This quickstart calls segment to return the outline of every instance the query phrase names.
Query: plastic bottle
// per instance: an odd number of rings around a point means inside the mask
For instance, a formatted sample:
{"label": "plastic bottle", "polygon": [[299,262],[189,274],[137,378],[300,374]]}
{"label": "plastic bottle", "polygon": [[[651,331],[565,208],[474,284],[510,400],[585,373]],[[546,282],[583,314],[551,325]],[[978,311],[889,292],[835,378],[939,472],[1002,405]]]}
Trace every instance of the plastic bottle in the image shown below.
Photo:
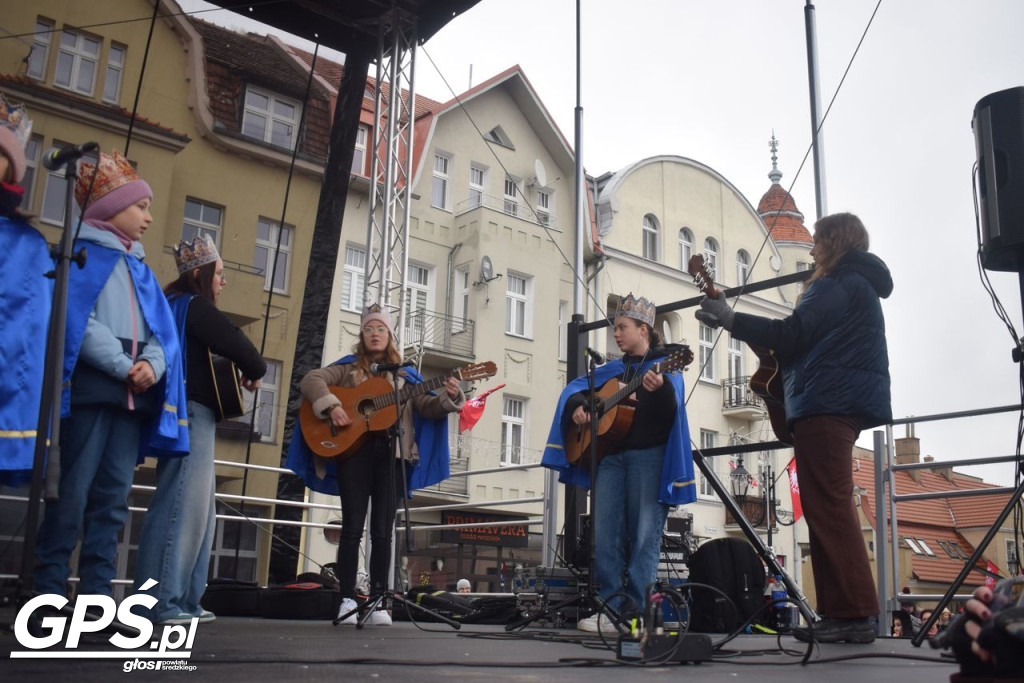
{"label": "plastic bottle", "polygon": [[788,629],[790,625],[789,614],[790,616],[789,604],[785,601],[788,596],[785,584],[782,580],[781,576],[776,576],[772,581],[770,585],[772,586],[771,598],[773,602],[774,624],[776,630]]}
{"label": "plastic bottle", "polygon": [[769,575],[766,579],[763,597],[764,605],[767,607],[760,618],[761,623],[765,626],[771,629],[775,629],[774,618],[774,609],[767,606],[771,604],[775,590],[775,578]]}

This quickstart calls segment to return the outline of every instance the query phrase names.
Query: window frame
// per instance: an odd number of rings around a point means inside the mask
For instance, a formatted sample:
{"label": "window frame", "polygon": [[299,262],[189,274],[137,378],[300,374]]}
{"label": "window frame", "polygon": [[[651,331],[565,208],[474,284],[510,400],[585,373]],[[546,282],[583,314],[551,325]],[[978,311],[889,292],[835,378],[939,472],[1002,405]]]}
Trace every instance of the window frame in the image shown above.
{"label": "window frame", "polygon": [[714,345],[714,329],[701,322],[699,325],[699,352],[700,372],[699,379],[705,381],[712,382],[716,382],[716,375]]}
{"label": "window frame", "polygon": [[[277,232],[282,226],[277,221],[260,215],[257,220],[257,229],[254,247],[253,266],[257,269],[256,253],[260,248],[267,251],[264,270],[264,284],[263,291],[271,291],[272,283],[271,279],[273,271],[273,254],[277,248]],[[283,227],[288,240],[282,238],[278,264],[278,274],[282,273],[280,258],[284,259],[283,280],[283,288],[273,287],[273,293],[287,295],[289,291],[289,286],[292,261],[292,247],[295,237],[295,227],[286,223]],[[259,232],[262,223],[270,227],[268,238],[264,239],[260,237]]]}
{"label": "window frame", "polygon": [[519,213],[518,208],[521,191],[518,179],[510,175],[506,175],[503,185],[503,212],[507,215],[518,217]]}
{"label": "window frame", "polygon": [[[95,92],[101,54],[103,46],[103,40],[96,36],[77,29],[65,28],[60,32],[61,37],[57,46],[57,62],[55,69],[53,82],[54,87],[91,98]],[[88,90],[84,90],[78,87],[81,76],[81,69],[83,62],[91,63],[93,69]],[[58,81],[62,54],[71,58],[71,65],[68,75],[68,83],[62,83]],[[96,54],[90,54],[84,50],[83,45],[90,41],[96,44]],[[63,38],[73,36],[76,43],[72,46],[63,45]]]}
{"label": "window frame", "polygon": [[[432,170],[431,193],[430,199],[432,207],[441,210],[450,211],[451,207],[450,195],[451,181],[451,174],[453,155],[435,150],[433,157]],[[439,161],[443,165],[443,169],[438,169]]]}
{"label": "window frame", "polygon": [[[470,171],[468,189],[468,208],[473,209],[483,206],[487,188],[488,170],[486,166],[473,162],[470,166]],[[479,182],[475,181],[474,177],[478,173],[480,177]]]}
{"label": "window frame", "polygon": [[[528,398],[519,396],[502,394],[501,441],[500,466],[518,465],[523,464],[523,452],[526,448],[527,440],[527,422]],[[519,404],[521,414],[517,416],[510,413],[509,407],[514,404]],[[514,443],[513,438],[518,433],[518,446]]]}
{"label": "window frame", "polygon": [[[506,335],[527,339],[532,339],[533,298],[534,280],[533,276],[509,270],[507,273],[505,331]],[[523,281],[523,292],[511,291],[512,281]],[[518,331],[516,323],[519,319],[516,314],[521,315],[522,331]]]}
{"label": "window frame", "polygon": [[720,247],[715,239],[711,237],[707,237],[704,242],[704,255],[707,268],[714,278],[718,279],[717,272],[717,267],[719,251]]}
{"label": "window frame", "polygon": [[537,209],[536,212],[538,223],[543,226],[549,226],[551,222],[551,217],[554,211],[554,207],[553,203],[554,197],[554,192],[545,188],[541,188],[537,190],[536,205]]}
{"label": "window frame", "polygon": [[[258,429],[263,421],[262,414],[269,410],[269,418],[270,434],[260,432],[259,443],[272,444],[277,443],[278,421],[277,407],[281,397],[281,388],[284,366],[283,362],[266,358],[267,372],[262,379],[259,390],[259,407],[255,409],[259,412],[255,424]],[[240,387],[243,399],[244,414],[232,420],[249,425],[252,421],[253,399],[254,392],[248,391],[245,387]]]}
{"label": "window frame", "polygon": [[680,263],[680,270],[688,271],[689,261],[693,254],[694,237],[692,231],[688,228],[684,226],[678,231],[678,248]]}
{"label": "window frame", "polygon": [[659,259],[659,248],[660,225],[658,219],[652,214],[649,213],[644,215],[642,222],[642,246],[641,257],[647,260],[657,262]]}
{"label": "window frame", "polygon": [[353,161],[351,170],[352,174],[367,177],[368,173],[366,167],[368,142],[369,138],[369,128],[364,125],[359,125],[357,129],[357,134],[353,154]]}
{"label": "window frame", "polygon": [[[37,16],[32,44],[28,58],[26,76],[38,81],[46,81],[49,63],[50,50],[53,42],[52,38],[55,31],[55,22]],[[43,51],[38,75],[32,71],[32,62],[38,46]]]}
{"label": "window frame", "polygon": [[[406,281],[405,312],[403,316],[403,322],[406,344],[418,343],[424,335],[425,317],[414,317],[414,313],[420,310],[419,302],[413,308],[413,297],[422,295],[422,309],[425,314],[430,311],[430,306],[433,299],[435,269],[429,264],[409,261]],[[413,281],[412,277],[414,269],[422,272],[425,281]],[[419,321],[417,325],[413,323]]]}
{"label": "window frame", "polygon": [[749,282],[751,266],[751,262],[749,254],[743,249],[739,249],[736,254],[736,273],[738,286],[743,286]]}
{"label": "window frame", "polygon": [[470,277],[470,265],[466,264],[455,268],[454,272],[452,332],[461,332],[468,326],[470,305],[469,301],[471,288]]}
{"label": "window frame", "polygon": [[[699,478],[697,495],[699,499],[716,499],[717,495],[711,486],[709,478],[701,472]],[[718,432],[701,428],[699,434],[699,444],[702,451],[709,448],[714,448]],[[711,471],[717,474],[716,469],[717,458],[711,458],[708,462]]]}
{"label": "window frame", "polygon": [[[67,180],[65,174],[65,167],[61,165],[60,169],[46,169],[47,173],[39,213],[39,222],[63,228],[65,222],[66,200]],[[60,207],[59,217],[48,216],[45,210],[47,206],[47,198],[51,199],[51,183],[54,183],[53,191],[57,193],[58,203]],[[81,214],[81,209],[76,201],[72,201],[72,221],[76,221]],[[52,147],[59,150],[69,145],[60,141],[53,141]],[[93,155],[87,159],[95,163],[97,158]]]}
{"label": "window frame", "polygon": [[[184,241],[192,238],[185,234],[185,228],[190,226],[196,228],[195,234],[201,233],[212,234],[212,238],[219,251],[221,247],[221,238],[223,230],[223,220],[225,207],[191,196],[186,196],[183,216],[181,238]],[[188,206],[190,202],[200,206],[200,220],[188,218]],[[203,220],[206,209],[219,211],[220,222],[216,223]]]}
{"label": "window frame", "polygon": [[[367,250],[361,245],[345,244],[342,278],[341,303],[341,310],[358,313],[362,312],[365,293],[365,287],[367,256]],[[349,254],[358,255],[360,263],[350,262]]]}
{"label": "window frame", "polygon": [[[112,104],[118,104],[120,96],[126,62],[127,46],[112,41],[108,48],[107,57],[104,73],[104,78],[103,91],[101,95],[101,101]],[[112,71],[115,75],[115,90],[112,96],[108,97],[107,93],[110,82]],[[117,64],[113,63],[112,58],[115,50],[120,51],[121,57],[121,61]]]}
{"label": "window frame", "polygon": [[21,184],[25,191],[22,203],[23,208],[27,213],[32,213],[33,201],[35,197],[34,187],[36,183],[38,170],[41,165],[40,161],[44,139],[42,135],[32,134],[27,142],[25,151],[26,161],[26,169]]}
{"label": "window frame", "polygon": [[[294,150],[298,143],[300,126],[303,111],[301,102],[267,89],[247,83],[243,96],[243,106],[241,128],[241,135],[248,139],[259,141],[279,149]],[[290,144],[286,146],[275,144],[274,139],[274,122],[284,123],[291,126],[291,137]],[[265,121],[262,137],[255,135],[247,130],[247,122],[252,120],[249,116],[262,117]],[[293,118],[287,118],[274,111],[275,102],[293,107],[294,113]],[[266,109],[261,109],[249,103],[249,93],[267,98],[268,104]]]}

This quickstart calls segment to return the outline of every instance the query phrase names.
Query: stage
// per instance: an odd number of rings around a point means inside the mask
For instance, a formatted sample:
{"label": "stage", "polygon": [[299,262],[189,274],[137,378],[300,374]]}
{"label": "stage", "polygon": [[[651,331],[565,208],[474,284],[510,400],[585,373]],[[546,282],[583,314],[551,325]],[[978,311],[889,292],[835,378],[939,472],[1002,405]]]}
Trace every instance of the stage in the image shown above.
{"label": "stage", "polygon": [[[510,634],[500,626],[465,625],[457,631],[442,624],[399,622],[390,627],[331,626],[329,621],[296,621],[222,616],[210,624],[198,624],[187,665],[195,670],[132,671],[132,675],[146,678],[180,676],[191,683],[210,681],[220,683],[280,683],[284,681],[403,681],[407,683],[440,683],[450,681],[558,681],[562,683],[598,683],[640,678],[699,677],[700,681],[734,681],[743,676],[764,683],[788,683],[794,680],[827,680],[831,683],[898,680],[902,683],[946,681],[959,667],[926,645],[916,649],[909,640],[883,638],[870,645],[825,645],[814,648],[808,665],[799,664],[807,646],[786,635],[780,639],[787,652],[779,651],[777,636],[742,635],[715,652],[714,661],[697,664],[646,665],[620,663],[597,636],[568,629],[532,628]],[[11,650],[24,651],[9,628],[0,633],[0,671],[5,681],[73,681],[77,683],[104,683],[123,674],[126,663],[135,660],[128,652],[122,657],[114,647],[94,635],[83,639],[78,650],[115,652],[111,659],[10,659]],[[1,609],[0,623],[13,625],[13,609]],[[725,636],[711,634],[715,645]]]}

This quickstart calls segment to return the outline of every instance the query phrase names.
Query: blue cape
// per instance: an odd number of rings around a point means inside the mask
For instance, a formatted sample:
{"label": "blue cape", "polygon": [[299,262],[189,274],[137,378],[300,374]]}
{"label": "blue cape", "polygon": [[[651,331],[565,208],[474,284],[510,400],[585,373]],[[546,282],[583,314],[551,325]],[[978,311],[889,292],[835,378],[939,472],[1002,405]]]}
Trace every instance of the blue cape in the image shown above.
{"label": "blue cape", "polygon": [[88,259],[85,269],[72,268],[70,272],[63,376],[62,417],[70,415],[70,380],[77,361],[90,313],[118,261],[123,259],[129,270],[139,304],[147,324],[163,347],[166,363],[165,374],[155,389],[163,392],[164,398],[161,413],[143,422],[138,455],[138,463],[146,457],[184,456],[189,452],[186,395],[184,383],[183,360],[179,345],[178,332],[172,312],[152,270],[136,256],[87,241]]}
{"label": "blue cape", "polygon": [[[420,458],[417,464],[408,470],[408,489],[407,493],[436,484],[450,478],[450,459],[446,419],[426,419],[413,410],[414,436]],[[324,460],[309,450],[301,431],[301,423],[297,420],[289,448],[285,466],[301,478],[308,488],[320,493],[338,496],[338,468],[333,459],[327,459],[325,475],[322,479],[317,476],[316,460]],[[413,368],[404,368],[406,382],[417,384],[424,380]],[[333,364],[349,364],[356,361],[355,355],[348,355]]]}
{"label": "blue cape", "polygon": [[3,255],[3,274],[0,283],[0,312],[3,322],[0,332],[0,420],[0,485],[17,486],[28,481],[32,471],[41,397],[48,327],[53,295],[53,280],[44,275],[55,268],[46,239],[34,228],[24,221],[0,215],[0,251]]}
{"label": "blue cape", "polygon": [[[696,498],[694,469],[685,404],[684,382],[680,373],[668,373],[663,376],[673,387],[678,408],[666,446],[660,488],[659,502],[673,506],[693,502]],[[575,464],[568,463],[564,449],[564,432],[570,416],[563,415],[568,397],[589,389],[586,375],[571,380],[560,396],[542,459],[541,465],[559,472],[560,483],[590,488],[590,471]],[[595,388],[601,387],[608,381],[623,374],[625,368],[621,359],[615,359],[595,369]],[[654,358],[643,365],[643,372],[647,371],[659,358]]]}

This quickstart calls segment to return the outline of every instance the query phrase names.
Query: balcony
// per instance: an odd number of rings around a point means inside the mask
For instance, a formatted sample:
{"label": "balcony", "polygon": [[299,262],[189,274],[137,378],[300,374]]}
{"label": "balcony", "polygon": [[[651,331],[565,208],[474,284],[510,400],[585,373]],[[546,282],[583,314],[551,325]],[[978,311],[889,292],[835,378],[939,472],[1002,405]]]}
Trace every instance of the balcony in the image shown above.
{"label": "balcony", "polygon": [[[740,508],[743,515],[750,524],[757,529],[765,527],[767,506],[765,497],[742,495],[735,497],[735,501]],[[775,500],[771,506],[771,522],[774,530],[778,525],[777,510],[779,501]],[[736,525],[737,523],[730,509],[726,508],[726,525]]]}
{"label": "balcony", "polygon": [[548,228],[558,230],[557,220],[552,212],[527,203],[521,196],[514,199],[483,194],[471,197],[458,203],[455,208],[456,216],[481,208],[486,208]]}
{"label": "balcony", "polygon": [[750,376],[742,377],[732,377],[723,381],[722,385],[723,397],[723,414],[730,417],[735,417],[748,420],[755,420],[763,418],[767,412],[762,399],[753,392],[749,385]]}
{"label": "balcony", "polygon": [[468,359],[474,359],[474,343],[475,321],[428,311],[423,308],[411,312],[405,324],[405,345],[416,347],[424,352],[433,352]]}

